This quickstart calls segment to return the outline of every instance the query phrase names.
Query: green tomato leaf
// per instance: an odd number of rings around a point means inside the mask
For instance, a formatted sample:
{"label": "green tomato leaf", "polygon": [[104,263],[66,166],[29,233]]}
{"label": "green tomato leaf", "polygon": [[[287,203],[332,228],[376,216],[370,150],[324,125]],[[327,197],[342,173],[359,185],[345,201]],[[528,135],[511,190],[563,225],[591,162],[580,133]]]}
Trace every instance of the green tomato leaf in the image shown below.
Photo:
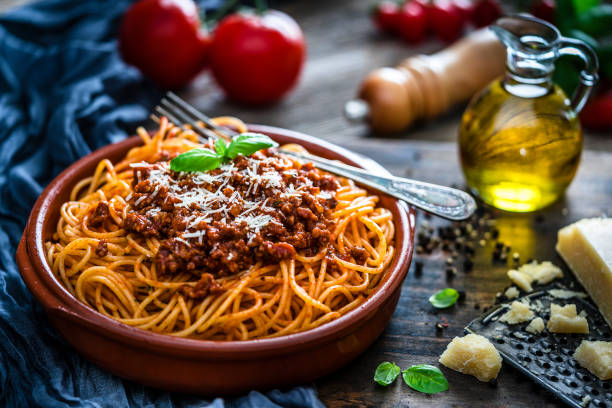
{"label": "green tomato leaf", "polygon": [[563,34],[567,34],[567,30],[576,27],[576,14],[573,0],[556,0],[555,19],[554,18],[555,23],[559,29]]}
{"label": "green tomato leaf", "polygon": [[226,154],[227,149],[227,145],[225,141],[223,139],[219,138],[215,140],[215,151],[219,156],[224,157]]}
{"label": "green tomato leaf", "polygon": [[577,28],[594,37],[604,36],[608,34],[612,33],[612,4],[600,4],[600,5],[590,8],[577,16]]}
{"label": "green tomato leaf", "polygon": [[578,86],[579,82],[579,67],[576,66],[576,60],[569,56],[560,56],[555,63],[555,70],[553,74],[553,81],[564,91],[567,96],[572,95]]}
{"label": "green tomato leaf", "polygon": [[441,371],[435,366],[424,364],[412,366],[401,373],[405,382],[405,383],[412,388],[420,392],[431,394],[448,390],[449,386],[447,380]]}
{"label": "green tomato leaf", "polygon": [[573,0],[573,2],[574,8],[577,14],[580,14],[598,5],[601,2],[598,0]]}
{"label": "green tomato leaf", "polygon": [[279,145],[266,135],[255,133],[243,133],[233,138],[233,139],[229,146],[227,147],[226,156],[233,159],[240,154],[248,156],[260,150],[278,146]]}
{"label": "green tomato leaf", "polygon": [[376,369],[374,377],[374,381],[383,386],[387,386],[394,382],[400,373],[400,369],[395,363],[387,362],[382,362]]}
{"label": "green tomato leaf", "polygon": [[429,298],[429,302],[436,308],[447,308],[451,306],[458,300],[459,296],[458,291],[452,288],[448,288],[441,290],[433,295]]}
{"label": "green tomato leaf", "polygon": [[184,172],[205,171],[211,170],[219,167],[222,163],[222,157],[212,150],[204,148],[196,148],[181,154],[171,160],[170,165],[171,170]]}

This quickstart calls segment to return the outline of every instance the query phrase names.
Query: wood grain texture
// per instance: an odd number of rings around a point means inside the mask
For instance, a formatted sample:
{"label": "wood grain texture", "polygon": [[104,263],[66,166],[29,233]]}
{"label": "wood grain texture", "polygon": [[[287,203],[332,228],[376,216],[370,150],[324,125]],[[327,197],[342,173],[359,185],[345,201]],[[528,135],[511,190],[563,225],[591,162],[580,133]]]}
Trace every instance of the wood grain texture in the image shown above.
{"label": "wood grain texture", "polygon": [[[180,93],[203,111],[213,115],[235,115],[248,122],[279,126],[307,133],[342,145],[377,160],[395,174],[448,185],[463,183],[454,143],[463,106],[457,107],[431,122],[420,124],[392,137],[370,134],[365,125],[349,125],[342,116],[342,105],[355,95],[359,83],[368,72],[381,66],[392,66],[412,54],[436,52],[444,45],[432,39],[417,47],[409,47],[397,39],[377,33],[369,19],[370,0],[294,0],[270,2],[294,17],[304,30],[308,45],[308,59],[300,83],[287,99],[275,105],[258,108],[239,106],[225,99],[207,72]],[[496,388],[443,368],[450,384],[449,392],[431,396],[417,393],[398,380],[386,389],[375,385],[372,379],[375,367],[384,360],[394,361],[403,368],[420,363],[437,364],[437,358],[452,337],[461,334],[464,326],[482,312],[482,308],[493,303],[495,294],[510,284],[504,273],[508,267],[500,264],[491,265],[491,243],[477,252],[473,272],[459,274],[449,282],[444,271],[445,254],[441,252],[428,256],[415,256],[415,261],[423,262],[423,273],[415,273],[414,263],[404,283],[402,296],[389,326],[377,342],[360,357],[346,367],[317,382],[320,398],[330,407],[561,407],[559,403],[510,367],[504,365]],[[576,179],[563,200],[540,212],[526,215],[495,212],[502,241],[512,244],[523,260],[534,258],[563,264],[553,250],[558,228],[581,218],[605,214],[612,215],[612,153],[612,134],[603,134],[585,134],[586,151]],[[446,311],[435,312],[426,300],[432,293],[449,285],[467,291],[466,300]],[[30,0],[0,0],[0,10],[25,3]],[[442,334],[436,334],[435,322],[448,320],[449,326]],[[444,221],[431,221],[442,226]]]}
{"label": "wood grain texture", "polygon": [[[393,361],[405,369],[411,365],[425,363],[438,365],[437,359],[452,337],[462,334],[465,326],[495,301],[495,295],[511,284],[505,273],[513,263],[492,263],[492,253],[495,240],[488,240],[485,248],[477,246],[473,271],[465,272],[458,261],[458,275],[448,280],[445,270],[445,260],[450,254],[439,250],[430,255],[416,255],[403,287],[403,292],[390,324],[379,340],[363,355],[343,369],[317,382],[321,398],[331,407],[365,406],[370,407],[422,406],[441,407],[451,406],[466,407],[554,407],[562,405],[511,367],[505,364],[494,388],[473,378],[442,368],[450,383],[450,391],[430,397],[414,392],[399,380],[387,389],[375,385],[371,379],[376,366],[382,361]],[[581,218],[612,214],[612,153],[585,151],[578,175],[563,199],[545,210],[529,214],[515,214],[489,209],[500,232],[498,240],[512,246],[512,251],[520,254],[521,264],[529,259],[547,260],[564,267],[565,273],[570,273],[554,250],[557,229]],[[395,174],[448,185],[463,183],[454,143],[392,142],[381,145],[365,142],[352,148],[381,162]],[[466,292],[466,299],[448,310],[437,311],[428,303],[428,296],[444,287],[453,287]],[[442,333],[436,333],[435,324],[439,321],[450,323]],[[433,219],[427,221],[434,226],[445,226],[451,223]],[[415,271],[415,262],[423,262],[423,269],[420,274]],[[421,224],[424,218],[421,213],[417,225]]]}
{"label": "wood grain texture", "polygon": [[[376,137],[380,140],[393,139],[407,142],[420,140],[433,141],[456,141],[459,118],[465,106],[458,106],[430,122],[418,124],[397,135],[373,135],[365,125],[347,123],[342,114],[344,103],[355,96],[358,86],[367,73],[381,66],[394,66],[405,58],[415,54],[429,54],[440,50],[446,45],[432,38],[417,46],[410,46],[391,36],[381,34],[376,30],[369,17],[369,10],[374,0],[293,0],[271,2],[277,7],[293,16],[303,29],[308,45],[306,65],[298,86],[286,99],[277,104],[256,108],[236,104],[226,100],[208,73],[204,73],[187,89],[181,93],[204,112],[211,114],[230,114],[238,116],[250,123],[258,123],[289,128],[343,144],[358,143],[364,139]],[[585,147],[592,149],[612,151],[612,132],[597,134],[588,132],[585,136]]]}
{"label": "wood grain texture", "polygon": [[[372,2],[368,0],[298,0],[274,4],[296,18],[304,30],[308,43],[308,60],[299,85],[287,99],[276,105],[257,108],[241,106],[225,100],[209,75],[202,75],[183,95],[205,112],[216,115],[229,114],[238,116],[248,122],[286,127],[326,139],[375,159],[394,174],[447,185],[463,183],[455,145],[457,130],[463,106],[459,106],[431,122],[419,124],[397,135],[383,137],[371,134],[365,125],[349,125],[342,116],[343,103],[353,97],[362,78],[370,71],[381,66],[391,66],[412,54],[436,52],[444,45],[433,40],[411,48],[396,39],[377,33],[369,19],[368,10]],[[450,384],[450,391],[430,397],[412,390],[399,379],[387,388],[378,387],[372,380],[375,367],[382,361],[394,361],[403,368],[422,363],[438,365],[437,358],[453,336],[461,334],[465,325],[482,313],[483,308],[494,303],[496,294],[510,284],[506,277],[507,265],[491,263],[492,241],[476,252],[474,269],[469,273],[460,272],[451,280],[447,280],[444,262],[448,254],[439,251],[429,256],[415,256],[415,261],[423,262],[422,274],[415,273],[414,263],[404,283],[402,296],[389,326],[377,342],[360,357],[346,367],[316,382],[320,397],[328,407],[561,407],[560,403],[509,366],[504,366],[495,387],[443,368]],[[563,264],[554,251],[557,229],[578,219],[612,213],[612,153],[612,134],[585,134],[586,150],[579,172],[566,197],[545,210],[531,214],[513,214],[494,211],[500,231],[499,240],[512,245],[523,261],[532,258]],[[449,286],[466,291],[466,300],[447,311],[435,312],[427,298],[436,291]],[[436,334],[436,321],[448,321],[449,327],[440,334]],[[431,219],[433,225],[445,225],[445,221]]]}

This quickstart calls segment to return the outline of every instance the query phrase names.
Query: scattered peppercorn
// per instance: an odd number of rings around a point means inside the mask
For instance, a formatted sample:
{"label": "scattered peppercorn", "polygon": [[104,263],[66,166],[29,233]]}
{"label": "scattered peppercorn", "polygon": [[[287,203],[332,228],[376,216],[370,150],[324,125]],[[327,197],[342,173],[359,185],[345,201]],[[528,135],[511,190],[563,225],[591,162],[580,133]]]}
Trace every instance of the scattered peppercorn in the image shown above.
{"label": "scattered peppercorn", "polygon": [[415,264],[415,274],[416,276],[420,276],[422,274],[423,266],[423,262],[419,261],[416,261]]}
{"label": "scattered peppercorn", "polygon": [[437,334],[441,334],[445,328],[446,328],[450,325],[448,323],[444,322],[436,322],[435,326],[436,332]]}

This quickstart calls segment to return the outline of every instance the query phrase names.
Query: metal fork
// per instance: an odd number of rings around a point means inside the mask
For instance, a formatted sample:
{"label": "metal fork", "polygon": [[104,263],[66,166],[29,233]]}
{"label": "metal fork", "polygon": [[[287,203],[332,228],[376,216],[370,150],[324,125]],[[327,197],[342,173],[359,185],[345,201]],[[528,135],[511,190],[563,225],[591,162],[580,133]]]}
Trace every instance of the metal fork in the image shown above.
{"label": "metal fork", "polygon": [[[300,160],[311,161],[320,169],[348,178],[397,198],[428,212],[450,220],[462,220],[470,217],[476,209],[476,203],[472,196],[465,192],[457,189],[393,176],[376,175],[355,167],[309,154],[300,153],[279,149],[280,152]],[[155,109],[156,113],[166,117],[177,126],[189,125],[192,130],[205,139],[214,139],[219,137],[229,140],[238,133],[229,128],[216,125],[211,119],[172,92],[168,92]],[[156,115],[151,116],[155,119],[159,119]]]}

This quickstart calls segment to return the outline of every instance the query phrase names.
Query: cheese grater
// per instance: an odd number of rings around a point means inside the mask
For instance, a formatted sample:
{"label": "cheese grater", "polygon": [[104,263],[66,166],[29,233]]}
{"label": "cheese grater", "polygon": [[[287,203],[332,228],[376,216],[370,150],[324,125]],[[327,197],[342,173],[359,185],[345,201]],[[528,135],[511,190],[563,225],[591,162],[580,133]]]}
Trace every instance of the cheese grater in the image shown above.
{"label": "cheese grater", "polygon": [[[612,341],[612,330],[605,321],[598,309],[590,299],[580,292],[574,292],[571,298],[554,297],[549,290],[554,289],[569,290],[558,284],[554,284],[543,289],[498,305],[492,310],[471,322],[465,329],[466,332],[479,334],[489,339],[501,354],[505,362],[512,365],[541,386],[572,407],[612,408],[612,380],[601,380],[579,365],[572,355],[582,340],[600,341]],[[509,308],[511,303],[518,300],[528,301],[536,317],[541,317],[546,323],[550,316],[550,303],[562,305],[574,303],[579,311],[586,311],[590,334],[568,334],[550,333],[546,329],[537,335],[524,331],[529,321],[513,325],[509,325],[498,320]]]}

